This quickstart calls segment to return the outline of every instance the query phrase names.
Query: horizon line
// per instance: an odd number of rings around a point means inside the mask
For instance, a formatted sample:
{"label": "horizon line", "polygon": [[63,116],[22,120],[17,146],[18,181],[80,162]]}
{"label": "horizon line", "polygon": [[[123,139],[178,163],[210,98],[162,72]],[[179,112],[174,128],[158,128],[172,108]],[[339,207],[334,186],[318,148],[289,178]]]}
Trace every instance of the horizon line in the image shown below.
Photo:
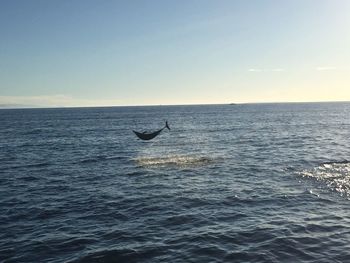
{"label": "horizon line", "polygon": [[236,105],[259,104],[291,104],[326,103],[350,103],[350,100],[341,100],[337,101],[281,101],[273,102],[275,101],[267,102],[238,102],[216,103],[206,103],[172,104],[153,104],[131,105],[103,105],[97,106],[99,105],[85,106],[51,106],[29,105],[18,105],[14,104],[13,106],[10,104],[6,104],[5,108],[0,105],[0,110],[7,109],[59,109],[82,108],[102,108],[125,107],[146,107],[179,106],[205,106],[226,105],[230,105],[232,106]]}

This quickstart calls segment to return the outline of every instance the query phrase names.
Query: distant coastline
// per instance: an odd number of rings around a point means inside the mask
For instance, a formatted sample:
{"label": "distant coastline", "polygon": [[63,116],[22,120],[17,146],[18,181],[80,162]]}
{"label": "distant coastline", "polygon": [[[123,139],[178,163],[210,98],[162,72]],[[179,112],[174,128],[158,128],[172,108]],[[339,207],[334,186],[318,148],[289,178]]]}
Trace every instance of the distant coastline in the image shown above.
{"label": "distant coastline", "polygon": [[0,104],[0,109],[12,109],[29,108],[42,108],[42,106],[33,105],[17,104]]}

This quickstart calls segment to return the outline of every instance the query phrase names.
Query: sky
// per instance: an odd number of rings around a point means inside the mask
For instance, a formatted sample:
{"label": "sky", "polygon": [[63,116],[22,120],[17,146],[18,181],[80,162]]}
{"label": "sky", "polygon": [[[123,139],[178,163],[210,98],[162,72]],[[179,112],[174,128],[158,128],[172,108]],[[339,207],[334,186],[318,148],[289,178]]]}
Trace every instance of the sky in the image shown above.
{"label": "sky", "polygon": [[127,0],[123,1],[97,0],[0,0],[0,104],[17,104],[41,106],[112,106],[135,105],[204,104],[229,103],[276,102],[332,101],[350,101],[350,1],[346,0],[184,0]]}

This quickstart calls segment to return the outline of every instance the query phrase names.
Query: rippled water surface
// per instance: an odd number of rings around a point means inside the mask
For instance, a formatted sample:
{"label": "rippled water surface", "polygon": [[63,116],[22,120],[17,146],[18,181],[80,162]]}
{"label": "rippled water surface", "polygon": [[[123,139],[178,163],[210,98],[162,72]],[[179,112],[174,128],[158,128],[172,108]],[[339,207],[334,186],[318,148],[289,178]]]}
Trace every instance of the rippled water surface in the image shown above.
{"label": "rippled water surface", "polygon": [[[263,104],[195,106],[122,107],[106,108],[40,109],[0,110],[0,262],[309,262],[350,262],[350,103],[313,103],[309,104]],[[165,130],[152,141],[140,141],[131,130],[156,130],[163,127],[167,119],[172,131]]]}

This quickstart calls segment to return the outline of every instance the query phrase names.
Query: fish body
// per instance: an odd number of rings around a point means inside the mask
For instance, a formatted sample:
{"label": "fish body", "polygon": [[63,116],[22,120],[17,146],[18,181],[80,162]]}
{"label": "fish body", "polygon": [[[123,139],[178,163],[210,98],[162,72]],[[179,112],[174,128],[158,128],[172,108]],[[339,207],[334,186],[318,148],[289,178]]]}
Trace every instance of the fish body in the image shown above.
{"label": "fish body", "polygon": [[143,140],[150,140],[154,138],[158,135],[166,128],[169,130],[170,130],[170,128],[167,121],[166,120],[165,126],[161,129],[151,133],[143,132],[138,132],[134,130],[133,131],[137,137]]}

